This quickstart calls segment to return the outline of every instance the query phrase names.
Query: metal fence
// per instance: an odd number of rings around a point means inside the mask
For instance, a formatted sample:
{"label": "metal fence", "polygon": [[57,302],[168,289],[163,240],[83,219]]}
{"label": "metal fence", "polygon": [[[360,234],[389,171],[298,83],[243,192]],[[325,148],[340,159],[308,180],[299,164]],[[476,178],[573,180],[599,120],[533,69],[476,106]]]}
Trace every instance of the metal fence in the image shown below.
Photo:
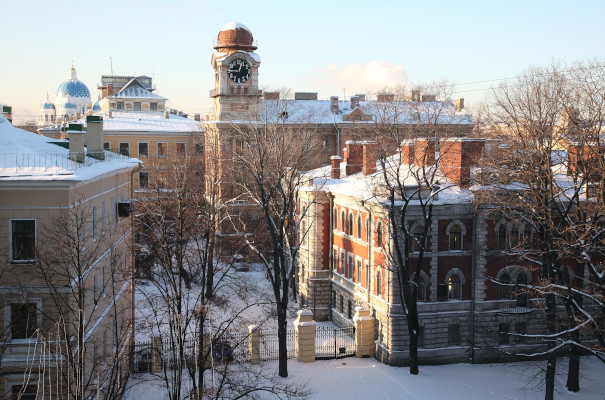
{"label": "metal fence", "polygon": [[332,359],[353,356],[356,354],[355,334],[355,328],[353,326],[343,328],[321,327],[316,327],[315,348],[315,358],[320,360],[323,359]]}
{"label": "metal fence", "polygon": [[0,154],[0,176],[15,175],[42,174],[54,174],[74,171],[80,168],[90,166],[99,162],[115,160],[125,160],[130,158],[128,156],[108,151],[105,151],[105,159],[103,160],[87,156],[83,162],[74,161],[69,158],[67,153],[59,154],[36,154],[14,153]]}
{"label": "metal fence", "polygon": [[[277,332],[260,332],[260,360],[262,361],[279,360],[279,341]],[[295,358],[295,351],[296,333],[293,329],[286,332],[287,354],[288,359]]]}

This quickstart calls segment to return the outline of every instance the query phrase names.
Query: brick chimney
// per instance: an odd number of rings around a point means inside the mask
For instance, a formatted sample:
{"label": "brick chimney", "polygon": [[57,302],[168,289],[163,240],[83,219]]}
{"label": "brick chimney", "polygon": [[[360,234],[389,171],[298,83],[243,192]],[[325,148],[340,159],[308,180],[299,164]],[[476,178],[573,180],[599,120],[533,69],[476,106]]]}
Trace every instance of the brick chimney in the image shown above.
{"label": "brick chimney", "polygon": [[456,111],[462,111],[464,108],[464,98],[458,98],[460,99],[456,99],[455,103],[455,107]]}
{"label": "brick chimney", "polygon": [[279,92],[264,92],[263,95],[264,99],[267,100],[279,100],[280,94]]}
{"label": "brick chimney", "polygon": [[356,173],[361,172],[363,168],[363,164],[364,142],[360,141],[350,141],[346,141],[347,149],[345,153],[345,172],[347,176]]}
{"label": "brick chimney", "polygon": [[105,159],[105,155],[103,147],[104,139],[103,124],[103,120],[101,116],[96,116],[90,115],[86,117],[87,121],[87,135],[86,133],[88,155],[101,160]]}
{"label": "brick chimney", "polygon": [[567,174],[570,175],[579,174],[585,176],[587,176],[588,180],[593,181],[600,179],[600,175],[598,172],[597,162],[598,154],[601,154],[595,142],[584,143],[578,142],[571,142],[568,148],[568,163]]}
{"label": "brick chimney", "polygon": [[380,102],[393,102],[394,100],[394,94],[390,93],[380,93],[382,94],[377,94],[377,101]]}
{"label": "brick chimney", "polygon": [[195,113],[194,116],[194,120],[199,122],[200,120],[201,122],[201,118],[199,113]]}
{"label": "brick chimney", "polygon": [[401,151],[400,164],[413,164],[415,161],[415,141],[411,139],[408,139],[401,142]]}
{"label": "brick chimney", "polygon": [[421,100],[421,95],[420,90],[413,90],[411,91],[411,95],[410,97],[411,101],[415,101],[417,102]]}
{"label": "brick chimney", "polygon": [[330,99],[330,111],[335,114],[339,112],[339,109],[338,96],[331,96]]}
{"label": "brick chimney", "polygon": [[359,107],[360,103],[360,100],[358,96],[351,96],[350,98],[351,106],[351,110],[355,110],[354,109]]}
{"label": "brick chimney", "polygon": [[440,144],[440,172],[455,184],[468,187],[471,183],[471,168],[477,165],[482,155],[485,143],[485,139],[475,138],[463,138],[457,137],[442,140]]}
{"label": "brick chimney", "polygon": [[377,154],[377,143],[372,141],[363,141],[363,164],[362,171],[363,175],[368,175],[376,172]]}
{"label": "brick chimney", "polygon": [[340,172],[341,174],[340,165],[342,159],[340,156],[336,155],[330,157],[331,167],[331,178],[334,179],[340,179]]}
{"label": "brick chimney", "polygon": [[113,84],[108,83],[107,86],[107,93],[106,97],[112,96],[114,94],[113,85]]}
{"label": "brick chimney", "polygon": [[432,139],[426,139],[417,139],[415,143],[414,156],[415,163],[421,166],[426,166],[433,165],[435,162],[436,140]]}
{"label": "brick chimney", "polygon": [[85,158],[84,147],[84,136],[86,133],[83,128],[83,124],[74,123],[70,123],[68,129],[66,133],[69,139],[69,159],[73,161],[80,162],[84,162]]}

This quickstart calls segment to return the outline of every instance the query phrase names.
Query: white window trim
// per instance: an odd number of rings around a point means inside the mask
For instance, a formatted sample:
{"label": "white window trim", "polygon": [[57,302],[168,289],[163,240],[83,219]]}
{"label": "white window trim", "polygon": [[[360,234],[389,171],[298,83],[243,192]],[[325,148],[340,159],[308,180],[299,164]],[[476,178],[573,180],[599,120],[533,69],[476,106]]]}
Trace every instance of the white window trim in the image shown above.
{"label": "white window trim", "polygon": [[[168,142],[157,142],[156,145],[156,151],[157,157],[159,157],[163,158],[168,157]],[[166,146],[166,155],[160,155],[160,146],[161,144],[165,144]]]}
{"label": "white window trim", "polygon": [[[148,158],[149,156],[149,151],[150,149],[149,142],[138,142],[137,147],[137,156],[140,157]],[[142,144],[147,144],[147,155],[141,155],[140,150],[140,145]]]}
{"label": "white window trim", "polygon": [[445,284],[447,285],[449,284],[449,280],[452,275],[454,275],[458,276],[460,284],[459,291],[459,299],[449,299],[449,290],[448,293],[448,301],[462,301],[463,295],[463,287],[466,283],[465,277],[462,271],[454,266],[446,275],[445,280]]}
{"label": "white window trim", "polygon": [[[349,274],[349,272],[353,272],[354,274],[355,265],[355,257],[354,253],[348,252],[347,253],[347,259],[346,257],[347,265],[347,272],[346,270],[348,276],[347,279],[352,280],[350,281],[354,282],[353,275],[352,277],[353,274]],[[353,264],[351,267],[350,263],[350,260],[353,260]]]}
{"label": "white window trim", "polygon": [[[175,145],[175,156],[180,157],[186,157],[187,155],[187,146],[186,142],[176,142]],[[178,147],[179,144],[183,144],[184,148],[184,154],[180,155],[177,151]]]}
{"label": "white window trim", "polygon": [[4,325],[6,328],[7,338],[11,340],[13,344],[23,344],[36,342],[38,340],[36,338],[26,339],[12,339],[12,311],[11,304],[35,303],[37,312],[37,320],[38,328],[42,326],[42,298],[11,298],[9,299],[5,299],[4,321]]}
{"label": "white window trim", "polygon": [[357,273],[357,268],[358,262],[360,263],[359,268],[358,281],[356,282],[355,283],[360,286],[361,286],[361,278],[362,272],[364,265],[363,259],[361,256],[357,256],[356,254],[355,258],[354,262],[355,262],[354,268],[354,272]]}
{"label": "white window trim", "polygon": [[35,259],[17,260],[13,260],[13,238],[12,225],[12,221],[34,221],[34,244],[37,244],[37,226],[38,228],[37,220],[33,218],[14,218],[9,220],[9,263],[20,264],[25,264],[30,263],[35,261]]}
{"label": "white window trim", "polygon": [[[465,224],[460,221],[459,219],[455,219],[448,224],[446,228],[446,233],[445,231],[448,241],[448,250],[446,251],[452,251],[456,252],[463,251],[464,247],[464,236],[467,234]],[[460,229],[461,233],[460,238],[460,250],[454,250],[450,249],[450,231],[451,229],[454,225],[458,225]]]}

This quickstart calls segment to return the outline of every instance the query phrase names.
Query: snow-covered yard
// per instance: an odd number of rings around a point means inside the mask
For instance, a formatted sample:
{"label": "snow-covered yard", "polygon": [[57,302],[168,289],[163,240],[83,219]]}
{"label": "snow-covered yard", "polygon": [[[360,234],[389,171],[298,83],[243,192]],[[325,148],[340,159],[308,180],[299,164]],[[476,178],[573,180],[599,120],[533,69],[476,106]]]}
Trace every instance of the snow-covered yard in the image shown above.
{"label": "snow-covered yard", "polygon": [[[289,374],[288,380],[295,382],[306,382],[313,391],[312,399],[402,399],[406,400],[425,399],[487,399],[491,400],[506,399],[544,399],[543,373],[539,364],[528,362],[524,363],[490,364],[475,365],[467,364],[455,364],[439,366],[422,366],[418,376],[410,375],[407,368],[389,367],[373,359],[346,358],[337,360],[321,361],[305,364],[292,360],[288,362]],[[581,381],[581,391],[575,395],[564,390],[565,376],[565,363],[562,359],[558,364],[557,399],[602,400],[605,396],[605,365],[595,359],[586,358],[582,359]],[[164,399],[161,382],[146,381],[133,385],[126,394],[125,400],[156,400]],[[277,371],[277,362],[263,363],[265,369]]]}

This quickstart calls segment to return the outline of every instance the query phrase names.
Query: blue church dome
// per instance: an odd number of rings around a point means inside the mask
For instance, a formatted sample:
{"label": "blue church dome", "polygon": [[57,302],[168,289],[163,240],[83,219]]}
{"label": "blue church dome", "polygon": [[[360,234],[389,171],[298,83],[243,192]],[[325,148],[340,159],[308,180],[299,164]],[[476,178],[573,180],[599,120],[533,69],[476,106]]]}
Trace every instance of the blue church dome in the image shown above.
{"label": "blue church dome", "polygon": [[85,98],[90,97],[90,91],[84,83],[77,79],[70,79],[59,86],[57,90],[57,97],[76,97]]}
{"label": "blue church dome", "polygon": [[92,107],[92,110],[95,111],[101,111],[101,106],[100,108],[99,102],[95,102]]}
{"label": "blue church dome", "polygon": [[40,108],[42,110],[55,110],[56,108],[54,104],[47,101],[48,102],[43,103]]}
{"label": "blue church dome", "polygon": [[64,104],[64,108],[67,110],[68,109],[77,109],[77,105],[69,100]]}

